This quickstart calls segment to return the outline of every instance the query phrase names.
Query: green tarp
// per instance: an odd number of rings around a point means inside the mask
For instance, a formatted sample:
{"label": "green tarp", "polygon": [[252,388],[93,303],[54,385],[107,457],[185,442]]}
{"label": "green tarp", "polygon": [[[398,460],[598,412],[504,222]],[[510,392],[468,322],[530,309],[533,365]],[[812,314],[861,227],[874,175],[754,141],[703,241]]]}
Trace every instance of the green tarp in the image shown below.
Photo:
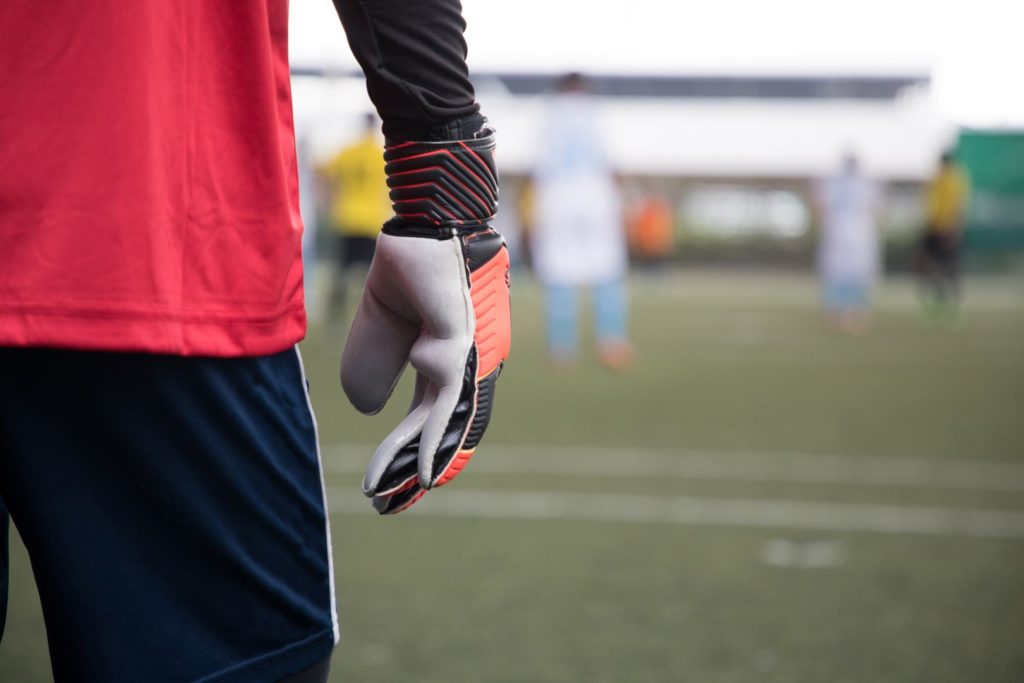
{"label": "green tarp", "polygon": [[957,158],[967,170],[971,183],[971,194],[968,212],[966,240],[971,247],[998,250],[1024,247],[1024,130],[964,130],[959,137],[956,150]]}

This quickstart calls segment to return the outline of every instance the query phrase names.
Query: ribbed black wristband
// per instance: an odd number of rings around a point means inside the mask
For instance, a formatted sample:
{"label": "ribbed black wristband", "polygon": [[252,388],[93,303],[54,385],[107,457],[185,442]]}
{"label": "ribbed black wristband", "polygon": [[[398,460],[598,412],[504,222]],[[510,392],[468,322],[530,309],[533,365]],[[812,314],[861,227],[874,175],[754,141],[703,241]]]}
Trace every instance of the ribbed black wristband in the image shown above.
{"label": "ribbed black wristband", "polygon": [[486,128],[474,139],[433,142],[388,142],[385,151],[386,172],[390,196],[396,216],[403,224],[423,228],[471,228],[483,226],[494,217],[498,206],[498,180],[494,153],[495,139],[493,130]]}

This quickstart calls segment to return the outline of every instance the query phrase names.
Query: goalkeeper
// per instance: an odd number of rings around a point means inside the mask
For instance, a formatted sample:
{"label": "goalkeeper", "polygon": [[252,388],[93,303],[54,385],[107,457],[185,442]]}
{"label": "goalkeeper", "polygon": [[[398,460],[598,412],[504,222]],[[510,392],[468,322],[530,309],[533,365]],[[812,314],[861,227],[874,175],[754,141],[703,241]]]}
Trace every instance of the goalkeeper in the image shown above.
{"label": "goalkeeper", "polygon": [[[180,2],[6,0],[0,9],[0,78],[4,84],[0,145],[0,512],[7,509],[30,555],[44,615],[55,681],[208,681],[306,683],[324,681],[338,634],[327,514],[315,428],[297,344],[305,334],[298,190],[288,62],[287,0],[184,0]],[[386,226],[344,361],[344,387],[361,410],[377,410],[407,360],[418,373],[414,409],[373,457],[364,489],[382,513],[402,510],[428,489],[450,481],[470,457],[488,420],[495,379],[508,349],[507,252],[487,222],[497,206],[492,134],[479,112],[465,62],[464,24],[458,0],[334,0],[388,138],[389,183],[398,216]]]}

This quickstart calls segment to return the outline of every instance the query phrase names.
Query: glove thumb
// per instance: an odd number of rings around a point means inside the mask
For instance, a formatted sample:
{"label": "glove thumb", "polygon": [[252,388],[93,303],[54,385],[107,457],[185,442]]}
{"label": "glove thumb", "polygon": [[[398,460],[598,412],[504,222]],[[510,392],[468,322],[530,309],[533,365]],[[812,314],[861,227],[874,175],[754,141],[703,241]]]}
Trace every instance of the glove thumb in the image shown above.
{"label": "glove thumb", "polygon": [[418,325],[385,306],[374,293],[369,283],[366,288],[351,327],[341,358],[340,377],[343,390],[353,405],[363,414],[375,414],[383,408],[391,394],[406,363],[411,348],[419,332]]}

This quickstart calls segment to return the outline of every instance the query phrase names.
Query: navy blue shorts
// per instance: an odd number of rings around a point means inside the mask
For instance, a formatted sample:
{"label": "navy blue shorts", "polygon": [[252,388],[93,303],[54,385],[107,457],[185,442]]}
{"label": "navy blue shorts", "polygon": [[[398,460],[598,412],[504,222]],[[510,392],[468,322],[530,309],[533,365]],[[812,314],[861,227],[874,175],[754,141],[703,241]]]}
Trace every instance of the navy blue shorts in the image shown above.
{"label": "navy blue shorts", "polygon": [[[32,349],[0,348],[0,495],[29,552],[43,608],[54,676],[57,681],[207,681],[276,681],[328,657],[337,639],[329,537],[315,423],[297,348],[267,357],[224,359]],[[0,576],[6,585],[5,558]]]}

